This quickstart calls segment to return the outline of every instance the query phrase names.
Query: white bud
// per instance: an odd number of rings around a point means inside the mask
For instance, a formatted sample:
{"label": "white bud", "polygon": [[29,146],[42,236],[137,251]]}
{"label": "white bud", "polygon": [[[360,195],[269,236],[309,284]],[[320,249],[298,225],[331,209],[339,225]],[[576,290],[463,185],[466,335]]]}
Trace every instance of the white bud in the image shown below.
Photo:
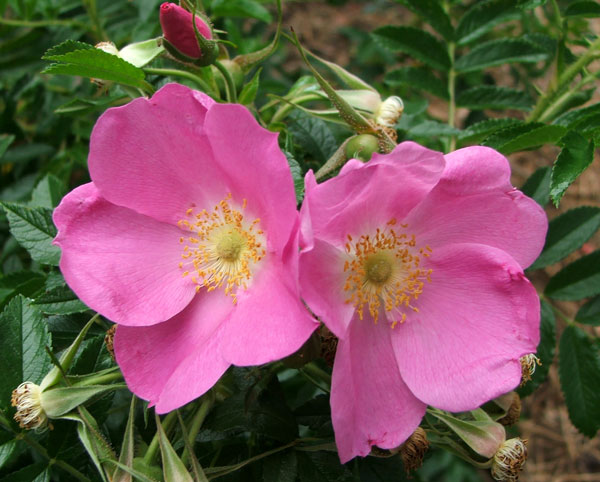
{"label": "white bud", "polygon": [[403,112],[404,106],[400,97],[392,96],[384,100],[381,104],[376,114],[375,123],[385,127],[394,127]]}
{"label": "white bud", "polygon": [[16,412],[14,418],[19,424],[20,428],[33,429],[37,431],[44,431],[47,425],[48,419],[42,407],[41,396],[42,390],[39,386],[31,382],[24,382],[12,392],[11,405],[16,408]]}

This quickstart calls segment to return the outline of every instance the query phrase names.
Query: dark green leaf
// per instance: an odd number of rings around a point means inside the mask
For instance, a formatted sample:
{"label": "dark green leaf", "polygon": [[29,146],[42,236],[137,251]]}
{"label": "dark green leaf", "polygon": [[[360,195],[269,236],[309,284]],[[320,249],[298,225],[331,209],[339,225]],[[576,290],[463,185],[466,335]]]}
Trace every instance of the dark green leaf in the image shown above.
{"label": "dark green leaf", "polygon": [[456,31],[456,37],[459,45],[465,45],[477,39],[482,35],[490,31],[497,25],[517,18],[520,14],[515,8],[515,4],[514,0],[490,0],[474,2],[467,12],[463,15],[458,24]]}
{"label": "dark green leaf", "polygon": [[60,257],[60,249],[56,246],[52,245],[52,241],[56,235],[56,229],[52,221],[52,210],[47,208],[30,208],[22,205],[11,203],[0,203],[6,212],[10,227],[11,232],[21,246],[27,249],[33,259],[43,264],[58,265]]}
{"label": "dark green leaf", "polygon": [[300,112],[294,112],[290,117],[291,121],[289,128],[295,142],[299,144],[306,152],[316,160],[323,163],[337,150],[337,142],[327,124],[322,120]]}
{"label": "dark green leaf", "polygon": [[117,82],[122,84],[147,90],[151,90],[149,84],[144,80],[145,75],[143,70],[114,55],[105,52],[99,49],[85,49],[72,51],[59,55],[44,56],[46,59],[53,60],[57,62],[47,67],[43,72],[49,74],[59,74],[72,75]]}
{"label": "dark green leaf", "polygon": [[72,40],[67,40],[53,47],[46,51],[42,58],[45,60],[55,60],[62,55],[73,51],[82,50],[89,50],[94,48],[94,46],[90,44]]}
{"label": "dark green leaf", "polygon": [[548,1],[546,0],[518,0],[517,3],[517,7],[523,10],[528,10],[536,8],[540,6],[542,6]]}
{"label": "dark green leaf", "polygon": [[298,470],[296,453],[292,450],[287,450],[289,451],[280,452],[265,459],[263,466],[263,482],[295,482],[296,480]]}
{"label": "dark green leaf", "polygon": [[586,118],[590,116],[594,116],[600,113],[600,103],[597,103],[590,106],[575,110],[570,111],[563,114],[554,120],[552,124],[562,125],[571,128],[577,123]]}
{"label": "dark green leaf", "polygon": [[534,392],[537,387],[546,380],[549,370],[554,358],[556,343],[556,336],[555,317],[551,306],[546,301],[541,301],[540,341],[536,351],[536,355],[540,361],[540,365],[536,369],[531,379],[523,386],[518,389],[518,392],[521,397],[527,396]]}
{"label": "dark green leaf", "polygon": [[589,141],[576,131],[570,131],[559,141],[563,147],[554,164],[552,171],[550,195],[556,207],[567,189],[584,170],[590,165],[594,158],[594,141]]}
{"label": "dark green leaf", "polygon": [[253,0],[214,0],[212,3],[212,12],[215,16],[232,17],[246,17],[255,18],[268,23],[272,23],[272,15],[261,4]]}
{"label": "dark green leaf", "polygon": [[42,143],[30,143],[22,145],[16,146],[6,151],[2,159],[3,164],[11,163],[14,164],[24,163],[39,158],[49,156],[55,152],[55,148],[50,145]]}
{"label": "dark green leaf", "polygon": [[301,203],[304,196],[304,179],[301,166],[291,153],[284,151],[289,165],[293,180],[297,203]]}
{"label": "dark green leaf", "polygon": [[417,28],[405,26],[384,26],[373,31],[373,37],[379,44],[393,52],[401,52],[406,53],[436,69],[447,71],[450,67],[451,63],[445,45],[432,35],[424,31]]}
{"label": "dark green leaf", "polygon": [[442,7],[439,1],[435,0],[395,0],[400,3],[401,3],[420,16],[433,27],[436,32],[443,36],[445,40],[452,41],[454,37],[454,30],[449,17]]}
{"label": "dark green leaf", "polygon": [[492,118],[494,119],[489,119],[473,124],[462,130],[458,136],[459,140],[465,143],[479,142],[495,132],[517,125],[521,125],[523,122],[512,118]]}
{"label": "dark green leaf", "polygon": [[239,104],[248,105],[253,103],[256,97],[259,85],[259,80],[261,69],[258,69],[255,74],[252,78],[243,88],[239,96],[238,100]]}
{"label": "dark green leaf", "polygon": [[542,123],[519,123],[514,125],[513,125],[497,131],[492,134],[484,140],[483,144],[498,150],[502,148],[506,144],[511,142],[516,138],[546,125]]}
{"label": "dark green leaf", "polygon": [[441,98],[448,99],[448,92],[447,85],[428,68],[407,67],[403,67],[386,73],[385,82],[392,86],[408,85],[413,88],[428,91]]}
{"label": "dark green leaf", "polygon": [[577,300],[589,297],[594,296],[600,293],[600,251],[598,250],[577,260],[564,268],[551,278],[544,292],[548,297],[559,300]]}
{"label": "dark green leaf", "polygon": [[408,480],[400,455],[395,455],[397,456],[384,458],[372,457],[358,458],[358,465],[361,482],[402,482]]}
{"label": "dark green leaf", "polygon": [[54,112],[58,114],[63,114],[67,115],[72,114],[76,115],[103,110],[115,103],[117,103],[124,98],[119,95],[115,96],[107,96],[97,100],[78,98],[73,99],[55,109]]}
{"label": "dark green leaf", "polygon": [[409,135],[416,137],[424,137],[429,138],[441,136],[451,136],[456,135],[461,131],[444,123],[430,120],[426,120],[408,129]]}
{"label": "dark green leaf", "polygon": [[59,286],[47,291],[34,300],[33,304],[42,312],[48,314],[54,314],[63,315],[83,312],[90,309],[82,302],[78,298],[67,285],[62,286]]}
{"label": "dark green leaf", "polygon": [[470,72],[504,64],[517,62],[524,63],[530,63],[545,60],[548,56],[546,50],[531,42],[522,38],[518,39],[505,38],[503,39],[497,39],[486,42],[475,47],[456,61],[455,68],[458,72]]}
{"label": "dark green leaf", "polygon": [[600,359],[597,348],[593,346],[592,342],[586,334],[575,326],[571,325],[564,330],[560,342],[559,372],[561,385],[571,421],[580,432],[589,437],[593,437],[600,427],[600,380]]}
{"label": "dark green leaf", "polygon": [[500,147],[499,151],[506,155],[511,153],[537,147],[546,144],[556,144],[562,138],[566,131],[565,127],[554,125],[542,125],[544,126],[537,127],[522,134],[507,142]]}
{"label": "dark green leaf", "polygon": [[505,87],[501,87],[486,85],[482,85],[471,88],[460,93],[456,100],[458,106],[469,108],[473,110],[494,109],[509,109],[530,110],[533,104],[532,98],[525,92]]}
{"label": "dark green leaf", "polygon": [[532,174],[521,188],[521,191],[526,195],[532,198],[543,207],[549,202],[551,169],[549,167],[541,167]]}
{"label": "dark green leaf", "polygon": [[47,463],[40,462],[29,466],[12,473],[1,479],[0,482],[50,482],[49,470],[47,467]]}
{"label": "dark green leaf", "polygon": [[554,219],[550,222],[545,244],[543,251],[539,257],[529,269],[537,269],[554,263],[561,260],[569,254],[578,249],[593,235],[600,226],[600,208],[588,206],[583,206],[568,211]]}
{"label": "dark green leaf", "polygon": [[575,318],[578,322],[590,325],[596,326],[600,326],[600,296],[595,297],[583,305],[579,310]]}
{"label": "dark green leaf", "polygon": [[600,5],[595,1],[577,1],[569,4],[564,13],[564,16],[569,17],[575,16],[590,17],[600,17]]}
{"label": "dark green leaf", "polygon": [[0,330],[2,334],[0,338],[0,366],[5,367],[0,386],[0,408],[5,410],[9,409],[12,390],[25,381],[29,381],[39,384],[51,367],[50,359],[44,347],[51,345],[51,339],[41,313],[32,305],[31,301],[20,295],[12,299],[0,315]]}
{"label": "dark green leaf", "polygon": [[340,464],[339,459],[337,454],[323,451],[317,452],[297,452],[299,473],[299,480],[302,482],[350,482],[355,480],[348,468]]}
{"label": "dark green leaf", "polygon": [[64,195],[66,190],[65,183],[52,174],[48,174],[41,180],[37,184],[32,193],[32,198],[30,204],[29,202],[30,207],[43,207],[52,209],[52,208],[56,207]]}
{"label": "dark green leaf", "polygon": [[14,141],[15,137],[14,135],[8,135],[2,134],[4,135],[0,135],[0,159],[1,159],[8,148],[12,143]]}

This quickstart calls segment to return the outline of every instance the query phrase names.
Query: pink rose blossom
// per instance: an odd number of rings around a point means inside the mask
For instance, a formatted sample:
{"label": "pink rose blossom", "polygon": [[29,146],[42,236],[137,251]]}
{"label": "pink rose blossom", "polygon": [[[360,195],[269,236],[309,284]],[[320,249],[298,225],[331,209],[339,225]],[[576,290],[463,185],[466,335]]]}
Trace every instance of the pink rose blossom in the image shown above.
{"label": "pink rose blossom", "polygon": [[367,165],[351,159],[338,176],[318,185],[311,171],[306,175],[306,196],[302,210],[302,252],[300,260],[300,291],[307,304],[339,339],[333,371],[331,395],[332,419],[341,462],[367,455],[374,444],[382,448],[398,447],[418,426],[428,405],[452,412],[468,411],[514,388],[521,379],[520,357],[535,351],[538,343],[540,307],[536,292],[522,271],[536,259],[544,244],[548,221],[541,207],[510,185],[510,167],[504,156],[487,147],[470,147],[445,155],[406,141],[388,155],[375,155]]}
{"label": "pink rose blossom", "polygon": [[299,222],[292,179],[286,158],[277,145],[277,135],[260,127],[247,109],[240,105],[218,104],[204,94],[174,83],[161,88],[151,99],[138,98],[126,106],[110,109],[100,117],[92,133],[88,163],[92,181],[66,195],[53,215],[59,232],[55,242],[62,250],[60,266],[67,283],[88,306],[119,324],[114,341],[116,358],[132,391],[164,413],[181,406],[209,390],[230,365],[255,365],[281,358],[297,350],[317,326],[299,299],[297,278]]}

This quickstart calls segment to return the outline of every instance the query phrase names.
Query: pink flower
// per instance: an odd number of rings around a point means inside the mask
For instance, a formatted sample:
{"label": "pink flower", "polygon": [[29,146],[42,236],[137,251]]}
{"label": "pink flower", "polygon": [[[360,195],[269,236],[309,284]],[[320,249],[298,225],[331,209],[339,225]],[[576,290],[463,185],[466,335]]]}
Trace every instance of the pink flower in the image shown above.
{"label": "pink flower", "polygon": [[297,350],[317,326],[299,299],[297,277],[299,220],[291,175],[285,156],[278,147],[277,135],[260,127],[247,109],[240,105],[218,104],[204,94],[174,83],[161,88],[151,99],[136,99],[126,106],[110,109],[100,117],[92,133],[88,163],[92,181],[66,195],[53,215],[59,232],[55,242],[62,250],[60,266],[67,283],[88,306],[119,324],[114,341],[116,357],[131,391],[152,403],[159,414],[175,409],[208,391],[230,365],[259,365],[285,356]]}
{"label": "pink flower", "polygon": [[318,185],[311,171],[306,175],[306,196],[302,210],[302,252],[300,260],[300,291],[307,304],[339,339],[333,371],[331,395],[332,419],[341,462],[367,455],[374,444],[382,448],[396,448],[411,435],[421,421],[427,405],[454,412],[470,410],[514,388],[521,379],[520,357],[535,351],[539,338],[539,299],[522,270],[533,262],[543,247],[548,222],[541,207],[510,185],[510,169],[506,158],[487,147],[470,147],[445,155],[406,141],[388,155],[375,155],[367,165],[351,159],[337,177]]}
{"label": "pink flower", "polygon": [[[164,36],[166,40],[182,53],[191,58],[197,59],[202,56],[193,25],[193,17],[192,13],[173,3],[166,2],[160,5],[159,17]],[[199,33],[207,39],[212,39],[211,29],[200,17],[196,16],[195,22]]]}

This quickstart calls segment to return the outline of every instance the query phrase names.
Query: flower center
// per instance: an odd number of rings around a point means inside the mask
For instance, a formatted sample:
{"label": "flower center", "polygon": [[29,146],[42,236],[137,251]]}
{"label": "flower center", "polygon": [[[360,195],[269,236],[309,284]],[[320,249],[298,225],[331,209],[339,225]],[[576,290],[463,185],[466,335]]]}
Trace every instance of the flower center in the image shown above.
{"label": "flower center", "polygon": [[363,311],[366,306],[377,324],[381,307],[397,319],[391,322],[392,328],[406,320],[406,310],[419,311],[414,304],[422,292],[426,281],[430,283],[432,269],[423,269],[421,265],[422,259],[429,257],[432,251],[428,245],[423,248],[417,247],[415,236],[402,232],[408,225],[400,225],[400,230],[396,227],[396,219],[391,219],[382,230],[378,228],[374,235],[363,235],[355,242],[351,235],[347,236],[346,250],[348,257],[343,270],[347,275],[344,290],[349,294],[346,303],[352,303],[357,309],[360,319],[363,319]]}
{"label": "flower center", "polygon": [[183,261],[178,264],[185,277],[191,275],[191,279],[196,285],[196,292],[205,287],[209,292],[224,286],[224,293],[231,296],[235,305],[239,288],[246,289],[255,266],[265,255],[263,231],[257,227],[260,222],[258,218],[250,222],[245,221],[243,211],[247,208],[245,199],[240,210],[234,208],[230,205],[231,192],[225,198],[216,204],[213,210],[196,210],[195,205],[186,211],[187,219],[183,219],[178,222],[178,226],[191,232],[190,236],[180,238],[180,243],[184,245],[182,255]]}

